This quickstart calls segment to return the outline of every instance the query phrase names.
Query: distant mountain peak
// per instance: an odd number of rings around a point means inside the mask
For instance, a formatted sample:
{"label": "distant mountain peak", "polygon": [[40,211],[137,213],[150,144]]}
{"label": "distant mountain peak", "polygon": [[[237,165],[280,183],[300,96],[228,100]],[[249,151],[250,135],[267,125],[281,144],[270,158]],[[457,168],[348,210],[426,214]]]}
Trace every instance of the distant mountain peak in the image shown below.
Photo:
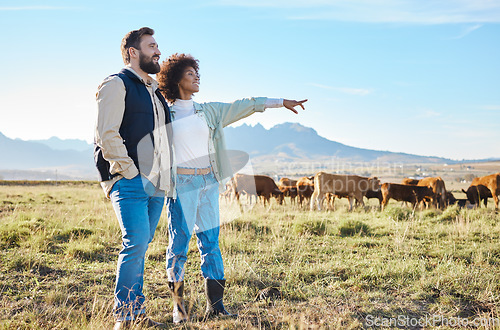
{"label": "distant mountain peak", "polygon": [[318,135],[318,133],[312,128],[304,126],[303,125],[299,123],[286,122],[284,123],[275,125],[270,129],[286,129],[297,132],[302,133],[308,133],[316,135]]}
{"label": "distant mountain peak", "polygon": [[265,129],[262,124],[258,123],[254,124],[256,125],[252,125],[244,123],[241,125],[237,127],[252,128],[261,129]]}
{"label": "distant mountain peak", "polygon": [[68,150],[85,151],[93,148],[93,146],[84,140],[78,139],[63,139],[53,136],[48,139],[42,140],[32,140],[32,142],[37,142],[46,145],[55,150]]}
{"label": "distant mountain peak", "polygon": [[244,151],[250,154],[254,159],[260,157],[281,157],[286,154],[291,158],[298,160],[305,160],[309,161],[314,160],[333,158],[345,161],[360,161],[369,162],[380,161],[389,162],[394,161],[407,163],[414,162],[434,163],[439,162],[453,162],[452,160],[436,157],[430,157],[358,148],[350,146],[337,142],[329,140],[321,136],[313,129],[298,123],[285,122],[285,123],[278,124],[267,130],[261,124],[256,124],[255,126],[243,125],[236,127],[229,127],[225,128],[227,142],[227,146],[231,149],[236,149]]}

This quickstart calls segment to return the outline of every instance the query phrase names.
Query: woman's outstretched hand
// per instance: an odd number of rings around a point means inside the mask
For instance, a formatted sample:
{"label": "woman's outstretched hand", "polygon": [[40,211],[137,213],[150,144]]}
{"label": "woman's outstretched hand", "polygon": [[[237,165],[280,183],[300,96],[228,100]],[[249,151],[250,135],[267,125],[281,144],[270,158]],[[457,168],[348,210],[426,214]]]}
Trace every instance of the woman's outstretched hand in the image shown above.
{"label": "woman's outstretched hand", "polygon": [[306,108],[302,105],[307,101],[307,99],[300,101],[284,99],[283,102],[283,106],[290,110],[296,114],[298,114],[298,111],[293,107],[300,106],[304,111],[305,109]]}

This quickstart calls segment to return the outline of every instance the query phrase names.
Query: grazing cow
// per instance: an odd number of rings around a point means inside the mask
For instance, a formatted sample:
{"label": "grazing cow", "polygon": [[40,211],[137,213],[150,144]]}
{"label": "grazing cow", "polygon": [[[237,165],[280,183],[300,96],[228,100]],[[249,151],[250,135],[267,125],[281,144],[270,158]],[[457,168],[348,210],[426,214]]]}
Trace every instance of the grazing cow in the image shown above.
{"label": "grazing cow", "polygon": [[343,175],[331,174],[323,172],[318,172],[314,178],[314,191],[311,198],[310,207],[312,211],[316,204],[319,211],[321,210],[321,206],[328,192],[339,196],[347,196],[349,200],[349,210],[352,210],[353,202],[355,198],[363,207],[364,205],[363,197],[366,195],[367,190],[378,190],[380,186],[380,182],[377,177],[370,178],[353,175]]}
{"label": "grazing cow", "polygon": [[458,199],[450,192],[448,191],[446,195],[447,197],[447,205],[458,205],[460,209],[461,208],[466,207],[468,200],[467,198],[463,199],[462,198]]}
{"label": "grazing cow", "polygon": [[297,185],[297,180],[293,180],[288,178],[281,178],[278,183],[278,188],[283,192],[283,196],[286,197],[290,197],[290,200],[292,204],[294,203],[297,196],[297,188],[296,183]]}
{"label": "grazing cow", "polygon": [[447,205],[454,205],[458,201],[455,197],[452,192],[448,191],[447,191],[446,195]]}
{"label": "grazing cow", "polygon": [[271,177],[263,175],[256,175],[236,174],[233,179],[235,184],[235,197],[239,202],[239,196],[243,191],[249,195],[254,195],[258,196],[263,199],[265,205],[270,202],[270,197],[272,196],[276,198],[280,205],[283,203],[283,194],[277,186],[273,179]]}
{"label": "grazing cow", "polygon": [[379,207],[380,205],[381,207],[383,198],[381,190],[374,190],[368,189],[365,196],[367,199],[376,198],[379,200]]}
{"label": "grazing cow", "polygon": [[468,202],[468,199],[467,198],[463,199],[461,198],[456,200],[456,203],[459,207],[460,208],[466,207]]}
{"label": "grazing cow", "polygon": [[[347,198],[349,201],[349,194],[347,193],[342,193],[336,192],[338,193],[326,193],[325,195],[325,199],[327,206],[328,209],[333,210],[336,208],[334,206],[335,198],[339,199],[343,198]],[[355,201],[354,207],[357,207],[359,204],[359,202],[356,198]]]}
{"label": "grazing cow", "polygon": [[[335,194],[331,193],[327,193],[325,199],[327,204],[330,209],[334,210],[334,202],[335,198],[341,199],[342,198],[349,198],[349,194],[341,194],[339,193]],[[377,198],[379,201],[379,205],[381,205],[382,199],[382,195],[380,190],[372,190],[370,189],[366,191],[365,197],[368,199],[373,198]],[[358,200],[356,198],[354,207],[355,206],[356,207],[360,204]]]}
{"label": "grazing cow", "polygon": [[467,191],[461,189],[467,196],[467,198],[470,203],[480,207],[480,202],[482,199],[486,208],[487,206],[487,200],[489,197],[493,197],[495,204],[495,209],[498,209],[498,204],[499,200],[498,197],[500,194],[500,173],[496,173],[490,175],[474,178],[472,182]]}
{"label": "grazing cow", "polygon": [[314,176],[309,176],[311,177],[303,177],[298,180],[297,181],[296,185],[297,189],[298,200],[298,204],[302,207],[304,200],[306,203],[306,205],[308,205],[310,201],[310,199],[314,191]]}
{"label": "grazing cow", "polygon": [[412,208],[415,208],[416,204],[422,202],[426,197],[431,198],[434,193],[431,188],[424,186],[407,185],[391,183],[384,183],[381,187],[381,191],[383,198],[381,208],[383,212],[388,203],[391,198],[398,201],[408,202],[412,204]]}
{"label": "grazing cow", "polygon": [[[379,206],[380,208],[383,199],[382,194],[380,190],[372,190],[370,189],[366,191],[365,198],[370,199],[375,198],[379,200]],[[339,199],[344,198],[348,198],[348,195],[340,195],[336,194],[336,195],[328,193],[326,199],[328,204],[329,204],[331,209],[334,209],[334,199],[337,198]],[[355,207],[359,206],[359,202],[356,198],[355,203]]]}
{"label": "grazing cow", "polygon": [[448,205],[446,195],[446,189],[444,181],[441,177],[428,177],[418,180],[414,179],[406,178],[402,180],[402,184],[410,185],[425,186],[430,187],[433,191],[433,196],[424,200],[424,202],[428,202],[428,199],[434,207],[444,209]]}
{"label": "grazing cow", "polygon": [[427,177],[422,179],[418,182],[417,186],[425,186],[431,188],[433,192],[432,200],[432,204],[436,207],[442,209],[446,208],[447,204],[446,193],[446,189],[444,181],[441,177]]}

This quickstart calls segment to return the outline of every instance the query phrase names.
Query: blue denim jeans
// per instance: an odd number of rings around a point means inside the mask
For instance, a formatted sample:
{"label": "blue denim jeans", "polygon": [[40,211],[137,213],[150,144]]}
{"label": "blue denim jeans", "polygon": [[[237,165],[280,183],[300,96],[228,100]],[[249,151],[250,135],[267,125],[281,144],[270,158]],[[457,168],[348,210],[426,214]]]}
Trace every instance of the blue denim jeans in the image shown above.
{"label": "blue denim jeans", "polygon": [[177,192],[177,199],[167,198],[167,206],[169,214],[169,244],[167,250],[167,272],[168,280],[172,282],[182,281],[184,277],[184,265],[186,261],[189,243],[194,230],[197,237],[197,243],[201,258],[201,269],[203,277],[207,279],[224,279],[224,271],[223,262],[219,245],[219,185],[212,172],[205,175],[178,175],[176,188]]}
{"label": "blue denim jeans", "polygon": [[137,315],[145,313],[143,306],[145,298],[142,291],[143,287],[143,282],[145,255],[149,244],[152,240],[158,223],[164,203],[164,191],[158,190],[146,179],[140,175],[130,180],[123,178],[116,182],[111,190],[110,197],[121,228],[122,238],[122,249],[119,255],[116,276],[115,298],[114,313],[117,320],[132,320]]}

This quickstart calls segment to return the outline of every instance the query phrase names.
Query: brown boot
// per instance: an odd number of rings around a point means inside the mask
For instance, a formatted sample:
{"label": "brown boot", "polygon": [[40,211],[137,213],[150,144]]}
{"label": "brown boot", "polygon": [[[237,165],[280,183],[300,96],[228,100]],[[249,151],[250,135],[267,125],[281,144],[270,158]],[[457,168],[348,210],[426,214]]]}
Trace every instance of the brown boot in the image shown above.
{"label": "brown boot", "polygon": [[225,286],[225,280],[221,280],[205,279],[205,285],[207,301],[207,308],[205,314],[205,319],[210,318],[216,316],[220,316],[236,318],[239,315],[229,313],[225,308],[223,304],[223,297]]}
{"label": "brown boot", "polygon": [[189,321],[188,320],[188,316],[186,312],[184,303],[183,294],[184,285],[183,280],[179,282],[168,282],[169,288],[172,294],[174,304],[173,313],[173,323],[177,324]]}

